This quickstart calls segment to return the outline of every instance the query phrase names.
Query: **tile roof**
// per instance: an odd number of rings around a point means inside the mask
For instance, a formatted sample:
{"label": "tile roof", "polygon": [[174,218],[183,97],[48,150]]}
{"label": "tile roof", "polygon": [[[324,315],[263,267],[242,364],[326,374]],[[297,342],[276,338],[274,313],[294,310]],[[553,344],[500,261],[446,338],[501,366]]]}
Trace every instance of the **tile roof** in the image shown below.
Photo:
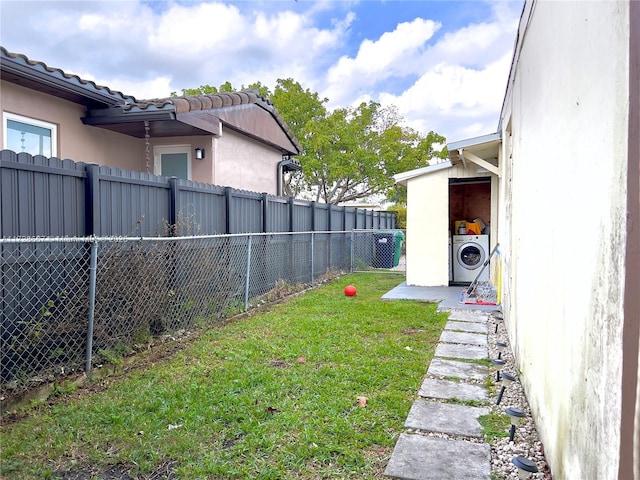
{"label": "tile roof", "polygon": [[124,114],[141,113],[150,113],[160,111],[172,111],[176,113],[185,113],[199,111],[212,110],[245,105],[255,105],[270,113],[297,149],[302,152],[300,144],[290,128],[274,106],[271,100],[263,97],[255,90],[248,89],[243,91],[201,95],[186,96],[144,100],[139,100],[132,96],[126,95],[121,92],[112,90],[108,87],[98,85],[92,81],[82,79],[76,75],[67,73],[60,69],[51,67],[42,62],[30,60],[25,54],[12,53],[0,45],[0,59],[4,70],[9,66],[7,62],[11,62],[27,69],[61,81],[75,89],[76,96],[81,91],[99,94],[102,98],[107,97],[111,106],[121,109]]}
{"label": "tile roof", "polygon": [[243,91],[175,97],[147,100],[139,100],[121,106],[125,112],[142,112],[154,110],[163,110],[173,107],[176,113],[182,113],[206,110],[210,110],[245,105],[257,105],[270,113],[289,137],[298,150],[302,152],[302,148],[294,134],[284,119],[277,110],[270,99],[261,96],[257,90],[249,89]]}
{"label": "tile roof", "polygon": [[262,103],[266,106],[273,108],[273,105],[271,101],[262,97],[254,90],[243,90],[245,91],[200,95],[175,97],[147,100],[140,100],[122,107],[127,110],[146,110],[152,108],[161,109],[169,105],[173,105],[178,113],[227,107],[245,104]]}
{"label": "tile roof", "polygon": [[60,69],[48,66],[44,62],[31,60],[24,54],[10,52],[4,47],[0,45],[0,62],[4,63],[3,60],[8,59],[37,71],[48,74],[54,77],[64,80],[74,85],[86,87],[107,95],[124,102],[136,102],[135,97],[126,95],[121,92],[113,90],[105,86],[101,86],[90,80],[81,79],[78,75],[67,73]]}

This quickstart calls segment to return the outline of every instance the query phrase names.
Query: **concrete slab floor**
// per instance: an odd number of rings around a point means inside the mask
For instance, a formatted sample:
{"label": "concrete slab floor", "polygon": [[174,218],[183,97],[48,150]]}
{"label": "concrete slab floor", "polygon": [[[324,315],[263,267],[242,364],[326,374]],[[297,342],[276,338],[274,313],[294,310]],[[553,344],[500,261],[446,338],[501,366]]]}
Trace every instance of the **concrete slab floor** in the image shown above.
{"label": "concrete slab floor", "polygon": [[405,421],[405,427],[424,431],[446,433],[446,434],[480,438],[481,434],[482,428],[478,420],[480,416],[489,414],[489,409],[485,407],[475,407],[451,403],[445,403],[430,401],[419,399],[414,402]]}
{"label": "concrete slab floor", "polygon": [[448,319],[463,322],[482,323],[487,324],[488,320],[488,313],[481,312],[475,311],[452,311]]}
{"label": "concrete slab floor", "polygon": [[487,389],[479,385],[440,379],[425,378],[418,393],[419,396],[424,398],[443,399],[451,400],[456,399],[462,401],[473,401],[484,402],[489,400]]}
{"label": "concrete slab floor", "polygon": [[482,346],[459,344],[440,343],[436,346],[435,355],[437,357],[443,357],[465,359],[471,359],[476,360],[487,359],[489,355],[487,346]]}
{"label": "concrete slab floor", "polygon": [[478,333],[487,334],[488,332],[486,321],[485,323],[468,322],[464,321],[449,320],[445,326],[445,330],[457,330],[472,333]]}
{"label": "concrete slab floor", "polygon": [[382,296],[382,300],[390,300],[405,299],[422,301],[439,304],[438,311],[457,309],[461,309],[487,312],[491,312],[499,308],[499,306],[487,305],[477,305],[460,303],[460,295],[465,287],[461,286],[443,286],[431,287],[409,286],[404,282]]}
{"label": "concrete slab floor", "polygon": [[385,475],[393,478],[411,480],[490,480],[490,448],[488,444],[473,443],[468,441],[437,438],[420,435],[403,433],[399,438],[391,458],[385,471]]}
{"label": "concrete slab floor", "polygon": [[456,332],[445,330],[441,333],[440,342],[449,343],[459,344],[487,346],[487,334],[483,334],[460,332]]}
{"label": "concrete slab floor", "polygon": [[487,367],[473,363],[469,363],[450,360],[446,360],[438,358],[433,358],[428,369],[428,375],[444,377],[456,377],[462,379],[469,379],[484,380],[490,374],[490,370]]}

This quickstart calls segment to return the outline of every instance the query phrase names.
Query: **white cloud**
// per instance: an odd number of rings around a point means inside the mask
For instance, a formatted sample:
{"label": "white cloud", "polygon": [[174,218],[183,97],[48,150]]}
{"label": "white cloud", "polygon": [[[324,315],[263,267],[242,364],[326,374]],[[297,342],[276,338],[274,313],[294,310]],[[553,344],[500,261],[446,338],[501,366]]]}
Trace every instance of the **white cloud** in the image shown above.
{"label": "white cloud", "polygon": [[366,39],[362,42],[355,58],[344,56],[339,59],[337,64],[329,69],[327,77],[327,86],[324,93],[331,101],[339,104],[344,102],[347,98],[352,97],[355,90],[373,86],[389,77],[406,74],[412,58],[419,54],[427,42],[441,26],[438,22],[417,18],[412,21],[399,24],[393,32],[386,32],[376,41]]}
{"label": "white cloud", "polygon": [[[406,64],[411,66],[411,72],[416,78],[401,92],[388,91],[381,82],[377,93],[368,92],[370,97],[384,105],[395,105],[410,126],[424,133],[432,130],[444,135],[451,141],[493,132],[496,130],[512,57],[512,48],[518,21],[518,12],[505,7],[505,2],[497,2],[492,11],[492,17],[481,23],[467,25],[456,30],[445,31],[448,25],[442,25],[442,34],[420,51]],[[401,79],[410,79],[409,74],[396,71],[391,73]]]}
{"label": "white cloud", "polygon": [[[309,87],[320,89],[316,69],[327,70],[335,54],[343,43],[355,16],[352,12],[343,12],[324,28],[316,25],[312,14],[306,11],[323,12],[332,4],[310,4],[310,8],[272,10],[268,1],[260,10],[258,2],[243,2],[235,5],[218,2],[168,3],[157,9],[132,1],[82,3],[71,9],[70,2],[38,2],[40,21],[26,15],[35,2],[2,2],[2,44],[11,50],[25,53],[31,58],[68,71],[91,71],[90,76],[114,89],[142,98],[149,97],[149,85],[154,85],[153,93],[170,78],[165,94],[205,84],[218,85],[226,81],[238,86],[256,81],[272,86],[277,78],[292,77]],[[11,25],[7,17],[23,16],[32,19],[31,31]],[[20,38],[16,45],[6,44],[5,38]]]}
{"label": "white cloud", "polygon": [[[250,1],[228,4],[218,1],[181,2],[97,1],[85,2],[0,0],[0,42],[11,51],[24,53],[33,58],[138,98],[163,97],[174,91],[206,84],[217,85],[227,81],[238,87],[258,80],[273,88],[276,79],[290,77],[330,100],[332,106],[348,106],[371,100],[396,105],[409,124],[423,132],[434,130],[451,138],[495,130],[506,83],[519,12],[520,2],[495,1],[483,21],[452,28],[445,18],[410,18],[369,39],[355,12],[359,8],[376,8],[376,2],[343,1],[290,2]],[[366,36],[355,48],[351,42],[360,35]],[[437,2],[428,11],[438,12]],[[352,54],[344,54],[349,43]],[[21,23],[11,18],[24,18]]]}
{"label": "white cloud", "polygon": [[226,49],[228,44],[232,41],[237,49],[246,37],[245,33],[248,27],[247,23],[236,7],[219,3],[175,5],[162,13],[160,17],[154,20],[154,28],[149,30],[146,48],[159,49],[172,57],[177,55],[194,56],[219,54]]}
{"label": "white cloud", "polygon": [[[511,61],[511,52],[507,52],[499,59],[478,70],[444,62],[435,66],[424,74],[409,88],[400,95],[381,93],[379,99],[383,105],[395,104],[409,124],[422,131],[434,130],[450,139],[462,139],[465,133],[470,133],[474,136],[495,131],[504,94]],[[485,132],[479,131],[480,125],[489,129]],[[428,120],[432,122],[430,126],[424,123]]]}
{"label": "white cloud", "polygon": [[399,107],[402,112],[409,114],[426,110],[443,114],[454,114],[462,117],[495,111],[496,105],[500,106],[504,93],[511,60],[510,51],[497,61],[490,64],[479,70],[464,67],[456,64],[442,63],[428,71],[408,89],[399,96],[382,93],[379,99],[386,104],[394,104]]}

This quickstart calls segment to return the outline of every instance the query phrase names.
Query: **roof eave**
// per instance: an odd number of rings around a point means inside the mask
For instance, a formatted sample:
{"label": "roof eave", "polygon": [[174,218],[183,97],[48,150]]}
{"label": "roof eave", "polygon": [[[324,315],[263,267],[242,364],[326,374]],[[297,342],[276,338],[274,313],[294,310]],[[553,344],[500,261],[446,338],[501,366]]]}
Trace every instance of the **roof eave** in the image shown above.
{"label": "roof eave", "polygon": [[274,106],[269,104],[265,100],[259,99],[256,103],[257,106],[269,112],[279,125],[295,149],[297,151],[289,153],[294,155],[298,155],[302,153],[303,149],[301,144],[287,123]]}
{"label": "roof eave", "polygon": [[122,104],[125,98],[117,95],[113,95],[95,88],[91,82],[84,84],[77,80],[74,81],[75,77],[66,78],[62,75],[39,68],[38,64],[33,65],[20,61],[21,57],[14,58],[2,52],[0,67],[0,71],[9,73],[25,80],[51,88],[60,91],[77,95],[95,103],[110,106]]}
{"label": "roof eave", "polygon": [[257,135],[246,130],[239,128],[232,124],[223,122],[224,127],[228,129],[236,132],[245,136],[253,139],[262,144],[267,145],[275,149],[280,151],[282,155],[291,155],[293,156],[298,155],[302,152],[291,142],[293,148],[289,148],[281,144],[276,143],[272,142],[260,135]]}
{"label": "roof eave", "polygon": [[469,161],[487,170],[493,174],[500,176],[498,163],[500,146],[502,141],[501,131],[477,137],[467,139],[447,144],[448,156],[453,165],[461,163],[466,167]]}
{"label": "roof eave", "polygon": [[420,168],[405,172],[400,173],[393,176],[395,183],[403,186],[407,186],[408,181],[414,178],[429,174],[452,167],[453,165],[450,160],[446,160],[446,161]]}
{"label": "roof eave", "polygon": [[449,152],[456,150],[467,148],[474,146],[488,143],[501,140],[501,132],[499,131],[494,133],[462,140],[456,142],[452,142],[447,144],[447,148]]}
{"label": "roof eave", "polygon": [[143,121],[148,121],[175,120],[176,118],[174,112],[167,110],[163,111],[158,111],[138,112],[127,114],[95,115],[88,115],[82,118],[83,125],[102,126],[129,123],[133,123]]}

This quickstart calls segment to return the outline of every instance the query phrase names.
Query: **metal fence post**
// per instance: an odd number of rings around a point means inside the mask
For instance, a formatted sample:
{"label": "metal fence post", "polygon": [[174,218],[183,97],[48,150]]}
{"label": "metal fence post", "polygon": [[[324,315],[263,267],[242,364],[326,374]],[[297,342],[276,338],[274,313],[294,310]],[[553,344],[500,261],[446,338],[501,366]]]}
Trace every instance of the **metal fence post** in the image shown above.
{"label": "metal fence post", "polygon": [[99,168],[99,166],[94,164],[88,164],[86,168],[85,199],[85,235],[101,235],[100,227],[101,223],[100,212]]}
{"label": "metal fence post", "polygon": [[232,205],[233,189],[230,187],[224,187],[225,207],[225,233],[228,234],[234,233],[232,231],[232,220],[231,216],[233,211]]}
{"label": "metal fence post", "polygon": [[179,192],[178,177],[171,177],[169,180],[170,193],[169,210],[169,220],[170,236],[179,236],[178,227],[179,217],[180,213],[179,198]]}
{"label": "metal fence post", "polygon": [[294,232],[295,217],[294,214],[295,205],[295,201],[294,197],[289,197],[288,201],[289,211],[288,210],[289,218],[289,232]]}
{"label": "metal fence post", "polygon": [[91,371],[92,353],[93,330],[94,326],[95,302],[97,267],[97,258],[98,244],[97,240],[93,240],[91,244],[90,256],[89,279],[89,302],[88,321],[86,345],[85,360],[85,374],[89,375]]}
{"label": "metal fence post", "polygon": [[312,201],[310,205],[310,226],[312,227],[309,229],[313,231],[316,230],[315,224],[316,222],[316,202]]}
{"label": "metal fence post", "polygon": [[354,232],[355,231],[351,230],[350,235],[350,240],[351,238],[350,245],[350,272],[353,273],[354,269]]}
{"label": "metal fence post", "polygon": [[262,196],[262,232],[266,233],[269,229],[269,198],[267,193],[263,193]]}
{"label": "metal fence post", "polygon": [[252,236],[248,234],[247,253],[246,269],[245,288],[244,305],[245,313],[249,307],[248,302],[249,296],[249,292],[251,260]]}
{"label": "metal fence post", "polygon": [[314,283],[315,274],[314,261],[315,257],[314,250],[314,236],[315,236],[314,232],[311,232],[311,284],[313,287]]}

